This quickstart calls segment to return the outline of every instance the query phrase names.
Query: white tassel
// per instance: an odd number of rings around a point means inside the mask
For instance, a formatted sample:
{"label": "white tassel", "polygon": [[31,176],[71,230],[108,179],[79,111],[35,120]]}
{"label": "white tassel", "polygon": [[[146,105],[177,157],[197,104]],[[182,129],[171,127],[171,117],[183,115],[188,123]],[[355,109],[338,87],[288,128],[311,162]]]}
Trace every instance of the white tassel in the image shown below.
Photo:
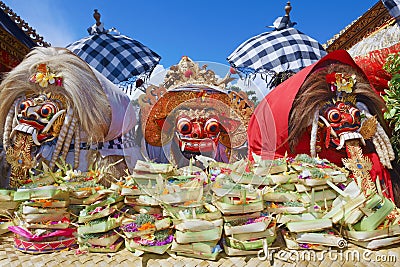
{"label": "white tassel", "polygon": [[[377,129],[375,135],[372,137],[372,141],[375,147],[375,149],[379,157],[380,161],[383,165],[384,166],[392,170],[392,166],[390,161],[395,159],[395,156],[394,151],[389,138],[380,123],[378,121],[377,125]],[[363,111],[367,118],[373,117],[369,112],[366,106],[364,105],[360,105],[360,107],[357,103],[358,108]]]}
{"label": "white tassel", "polygon": [[52,158],[50,162],[49,167],[51,169],[53,169],[61,151],[65,138],[70,126],[72,120],[73,112],[72,108],[69,108],[65,117],[64,122],[60,131],[56,145],[56,147],[53,153]]}
{"label": "white tassel", "polygon": [[390,161],[391,161],[395,159],[395,154],[392,146],[391,143],[390,139],[384,130],[382,126],[378,123],[377,127],[377,131],[379,135],[380,135],[383,140],[384,143],[387,149],[388,153],[388,157]]}
{"label": "white tassel", "polygon": [[388,158],[388,153],[387,148],[384,143],[383,139],[381,137],[377,132],[373,137],[372,140],[373,142],[378,155],[381,163],[382,163],[382,165],[390,169],[392,168],[390,161]]}
{"label": "white tassel", "polygon": [[311,156],[315,158],[317,156],[316,151],[316,142],[318,126],[319,116],[319,110],[316,110],[313,117],[311,133],[310,144],[310,152]]}
{"label": "white tassel", "polygon": [[74,147],[74,169],[78,169],[79,165],[80,151],[80,128],[78,123],[75,128],[75,132]]}
{"label": "white tassel", "polygon": [[62,150],[61,157],[64,161],[65,160],[67,156],[71,143],[76,125],[77,119],[76,117],[73,117],[65,139],[64,142]]}
{"label": "white tassel", "polygon": [[18,97],[13,103],[7,115],[4,128],[3,137],[3,149],[6,150],[10,144],[10,138],[11,132],[13,128],[13,122],[15,114],[16,107],[18,104],[20,99]]}
{"label": "white tassel", "polygon": [[[373,137],[372,136],[372,141],[375,147],[377,153],[382,164],[386,167],[390,169],[392,169],[391,160],[394,160],[395,156],[394,151],[389,138],[380,123],[378,121],[376,131]],[[373,117],[368,111],[364,111],[367,118]]]}

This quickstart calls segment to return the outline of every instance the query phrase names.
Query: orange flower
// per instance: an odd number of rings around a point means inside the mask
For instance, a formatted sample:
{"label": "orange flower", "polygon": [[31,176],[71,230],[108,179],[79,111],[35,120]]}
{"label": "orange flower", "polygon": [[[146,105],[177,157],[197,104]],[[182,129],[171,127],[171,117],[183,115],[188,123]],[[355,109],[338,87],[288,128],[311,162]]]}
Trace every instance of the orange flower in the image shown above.
{"label": "orange flower", "polygon": [[52,206],[52,202],[50,201],[45,201],[43,206],[45,207],[49,207]]}
{"label": "orange flower", "polygon": [[141,231],[149,229],[155,228],[155,224],[154,226],[151,222],[148,222],[142,225],[142,226],[137,229],[140,231]]}

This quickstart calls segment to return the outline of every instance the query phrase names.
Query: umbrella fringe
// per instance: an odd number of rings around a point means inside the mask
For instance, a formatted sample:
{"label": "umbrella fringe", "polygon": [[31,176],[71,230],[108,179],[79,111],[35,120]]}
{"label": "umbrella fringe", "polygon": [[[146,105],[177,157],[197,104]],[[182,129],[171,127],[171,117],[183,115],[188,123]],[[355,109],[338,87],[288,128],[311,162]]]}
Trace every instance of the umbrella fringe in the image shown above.
{"label": "umbrella fringe", "polygon": [[267,86],[272,89],[273,88],[274,88],[288,79],[295,74],[297,73],[295,72],[290,70],[286,70],[286,71],[276,73],[272,75],[271,79],[268,83]]}
{"label": "umbrella fringe", "polygon": [[146,88],[145,86],[150,78],[152,71],[153,73],[154,67],[153,69],[141,75],[132,77],[125,81],[123,81],[117,84],[117,85],[122,91],[128,95],[132,95],[133,92],[137,89],[138,89],[144,93],[146,92]]}
{"label": "umbrella fringe", "polygon": [[250,85],[250,81],[254,81],[256,79],[257,75],[262,79],[267,82],[267,87],[271,89],[277,86],[295,74],[296,74],[296,72],[289,69],[281,72],[277,72],[270,70],[262,69],[257,71],[253,70],[250,70],[250,68],[236,68],[237,72],[238,76],[239,74],[240,79],[244,80],[245,85],[249,86]]}

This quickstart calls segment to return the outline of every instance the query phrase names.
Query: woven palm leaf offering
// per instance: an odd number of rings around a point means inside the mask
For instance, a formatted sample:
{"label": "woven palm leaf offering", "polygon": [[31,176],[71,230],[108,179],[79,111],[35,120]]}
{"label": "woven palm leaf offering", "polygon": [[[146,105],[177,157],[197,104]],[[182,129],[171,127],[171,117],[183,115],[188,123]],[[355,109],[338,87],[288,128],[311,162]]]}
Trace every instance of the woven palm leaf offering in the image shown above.
{"label": "woven palm leaf offering", "polygon": [[179,255],[183,256],[203,259],[216,260],[218,255],[222,250],[218,243],[221,238],[223,226],[223,221],[221,212],[214,206],[210,204],[202,202],[188,202],[181,205],[175,206],[164,204],[163,203],[164,213],[172,218],[175,230],[175,237],[172,243],[171,251]]}
{"label": "woven palm leaf offering", "polygon": [[256,254],[259,249],[263,247],[263,242],[267,241],[270,245],[275,240],[276,234],[273,222],[271,224],[271,218],[260,213],[264,208],[261,190],[257,187],[251,184],[243,184],[235,182],[230,176],[234,171],[237,172],[247,173],[242,164],[242,168],[235,168],[236,166],[231,169],[227,166],[217,175],[211,189],[213,193],[213,204],[220,210],[223,215],[224,223],[224,229],[223,244],[225,253],[229,255],[247,255]]}
{"label": "woven palm leaf offering", "polygon": [[370,249],[375,249],[400,242],[400,229],[399,225],[400,217],[399,209],[395,205],[392,200],[386,197],[380,183],[379,179],[372,180],[369,172],[372,164],[370,160],[362,154],[361,148],[351,146],[348,148],[351,156],[349,159],[343,159],[345,167],[351,170],[354,179],[344,190],[331,183],[329,184],[339,195],[334,201],[331,209],[323,218],[329,218],[336,224],[341,226],[343,233],[349,241],[357,245]]}
{"label": "woven palm leaf offering", "polygon": [[14,233],[15,248],[23,252],[32,254],[47,253],[71,248],[76,246],[76,236],[75,238],[76,229],[71,223],[71,218],[68,210],[69,200],[69,192],[61,189],[57,186],[53,185],[49,185],[40,187],[29,187],[29,184],[17,189],[14,195],[14,201],[22,201],[16,214],[16,225],[7,228]]}
{"label": "woven palm leaf offering", "polygon": [[324,218],[322,212],[305,212],[300,214],[280,214],[277,219],[278,223],[286,225],[282,229],[282,234],[286,244],[289,249],[308,249],[321,250],[330,248],[338,248],[342,249],[347,247],[347,241],[334,229],[332,220],[328,218]]}
{"label": "woven palm leaf offering", "polygon": [[149,252],[159,254],[164,254],[171,245],[173,238],[173,230],[171,220],[170,218],[162,216],[162,214],[151,214],[144,213],[140,214],[136,214],[131,216],[126,216],[121,227],[123,233],[125,237],[125,247],[130,251],[135,252],[136,255],[140,255],[144,252]]}
{"label": "woven palm leaf offering", "polygon": [[214,205],[219,209],[224,216],[234,215],[258,212],[262,211],[264,208],[261,192],[262,191],[250,185],[245,185],[236,183],[231,180],[224,174],[220,174],[212,185],[213,198],[212,203]]}
{"label": "woven palm leaf offering", "polygon": [[270,247],[276,239],[276,220],[272,216],[262,213],[261,212],[260,216],[256,216],[231,218],[226,218],[224,225],[224,238],[223,243],[225,252],[230,256],[243,255],[252,255],[257,254],[259,250],[263,247],[264,243],[267,243]]}
{"label": "woven palm leaf offering", "polygon": [[307,186],[313,186],[326,185],[328,180],[334,183],[343,183],[347,181],[348,175],[348,171],[343,168],[341,168],[325,159],[321,159],[312,157],[306,154],[300,154],[290,161],[290,166],[294,169],[299,173],[299,182]]}
{"label": "woven palm leaf offering", "polygon": [[[82,172],[78,170],[73,170],[72,166],[61,160],[56,164],[58,168],[54,173],[47,168],[48,171],[41,174],[40,176],[51,177],[54,182],[53,186],[58,190],[69,193],[66,199],[44,205],[49,205],[56,207],[60,210],[64,210],[68,213],[69,219],[75,224],[74,229],[78,224],[78,230],[75,229],[74,238],[78,238],[79,247],[80,251],[93,251],[106,252],[115,251],[118,244],[113,246],[115,234],[107,231],[119,226],[117,212],[123,205],[123,197],[119,196],[120,188],[116,183],[106,182],[112,185],[110,188],[104,188],[99,181],[112,176],[109,172],[109,168],[117,163],[113,163],[107,166],[98,167],[97,165],[90,166],[88,172]],[[29,204],[34,207],[23,207],[27,211],[34,212],[34,208],[38,204]],[[108,221],[104,219],[112,216],[116,217]],[[118,247],[121,245],[123,240],[121,239]],[[18,190],[15,194],[19,195]]]}
{"label": "woven palm leaf offering", "polygon": [[[286,166],[281,173],[267,174],[271,177],[279,178],[269,185],[263,186],[262,191],[267,213],[272,214],[276,214],[277,223],[282,226],[281,229],[288,248],[293,249],[322,249],[328,247],[332,247],[343,246],[344,242],[341,236],[334,232],[332,221],[329,219],[322,218],[325,211],[329,209],[333,200],[337,197],[338,193],[327,185],[332,181],[336,183],[346,183],[348,179],[348,172],[327,161],[301,154],[293,158],[283,158],[272,160],[262,160],[258,156],[254,157],[255,166],[268,166],[272,164]],[[281,161],[282,163],[275,163]],[[325,236],[329,234],[328,238]]]}
{"label": "woven palm leaf offering", "polygon": [[268,212],[279,213],[300,214],[310,209],[314,212],[321,210],[327,210],[337,196],[337,192],[328,186],[328,182],[340,185],[348,183],[348,171],[335,165],[324,159],[314,158],[304,154],[300,154],[293,158],[288,158],[288,168],[290,173],[298,178],[293,178],[284,183],[275,185],[271,187],[264,187],[263,192],[264,200],[268,201],[266,204]]}
{"label": "woven palm leaf offering", "polygon": [[[78,228],[78,234],[79,250],[83,252],[85,251],[94,252],[114,252],[118,250],[124,241],[114,230],[118,230],[122,222],[123,216],[121,209],[123,205],[123,197],[118,193],[109,189],[98,190],[99,195],[103,195],[103,198],[97,200],[81,210],[78,220],[79,225]],[[109,194],[102,193],[106,190]]]}
{"label": "woven palm leaf offering", "polygon": [[149,163],[149,166],[157,166],[154,168],[158,168],[158,165],[167,165],[172,167],[166,171],[168,172],[158,173],[157,176],[148,175],[142,172],[140,176],[136,173],[132,175],[133,179],[137,182],[142,193],[136,200],[136,204],[141,204],[158,205],[161,203],[173,205],[181,204],[190,201],[200,201],[203,197],[203,186],[207,179],[207,175],[199,168],[191,165],[179,169],[173,168],[171,164],[167,164]]}
{"label": "woven palm leaf offering", "polygon": [[134,170],[123,179],[123,183],[121,193],[124,197],[124,201],[131,211],[138,213],[161,214],[162,211],[159,200],[155,196],[160,188],[156,187],[158,179],[162,180],[171,175],[176,175],[176,168],[171,164],[157,163],[138,160],[135,165]]}
{"label": "woven palm leaf offering", "polygon": [[98,168],[95,166],[91,166],[87,172],[82,172],[78,170],[73,170],[72,166],[63,161],[56,162],[58,170],[54,172],[48,171],[49,174],[58,186],[61,189],[69,192],[69,202],[68,209],[71,214],[71,218],[72,222],[77,221],[81,210],[107,195],[111,194],[111,190],[105,190],[105,188],[99,181],[103,179],[107,171],[107,167]]}
{"label": "woven palm leaf offering", "polygon": [[8,226],[10,226],[14,225],[14,220],[13,216],[14,212],[18,207],[20,203],[20,201],[14,201],[14,196],[15,190],[0,189],[0,235],[1,235],[8,232]]}

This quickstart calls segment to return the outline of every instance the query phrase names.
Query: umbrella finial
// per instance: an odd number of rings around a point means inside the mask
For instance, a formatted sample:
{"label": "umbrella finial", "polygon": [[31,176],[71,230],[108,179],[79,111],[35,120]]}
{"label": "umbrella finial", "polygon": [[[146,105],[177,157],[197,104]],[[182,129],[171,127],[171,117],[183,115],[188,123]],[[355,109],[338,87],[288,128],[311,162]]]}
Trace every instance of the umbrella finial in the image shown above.
{"label": "umbrella finial", "polygon": [[96,25],[98,26],[102,23],[100,21],[101,15],[98,11],[98,9],[94,9],[94,13],[93,16],[96,21]]}
{"label": "umbrella finial", "polygon": [[289,14],[292,9],[290,2],[291,1],[288,1],[285,7],[286,16],[290,17],[289,16]]}
{"label": "umbrella finial", "polygon": [[100,21],[101,15],[98,11],[98,9],[94,9],[93,17],[96,21],[96,23],[92,26],[87,29],[87,30],[90,35],[103,33],[107,33],[107,30],[104,29],[104,23],[103,23]]}
{"label": "umbrella finial", "polygon": [[275,28],[275,30],[281,30],[286,29],[292,27],[298,23],[294,22],[291,22],[290,17],[290,12],[292,9],[292,7],[290,1],[287,1],[287,3],[285,7],[285,12],[286,12],[285,16],[279,17],[274,21],[272,28]]}

